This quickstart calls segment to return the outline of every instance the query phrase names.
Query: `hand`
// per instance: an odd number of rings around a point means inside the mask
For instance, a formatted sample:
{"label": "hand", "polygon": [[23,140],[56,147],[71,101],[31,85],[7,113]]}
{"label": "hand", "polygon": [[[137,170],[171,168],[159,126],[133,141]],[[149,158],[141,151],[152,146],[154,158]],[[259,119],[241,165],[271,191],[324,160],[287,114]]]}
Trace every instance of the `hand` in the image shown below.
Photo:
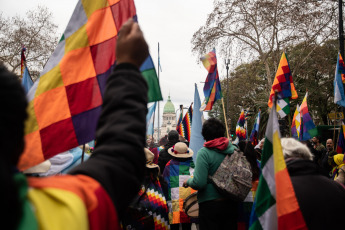
{"label": "hand", "polygon": [[143,34],[139,27],[138,23],[134,22],[133,19],[129,19],[126,23],[124,23],[119,32],[116,48],[116,54],[117,64],[125,63],[129,63],[133,64],[139,68],[148,56],[149,55],[148,46],[143,36]]}
{"label": "hand", "polygon": [[188,188],[189,187],[187,183],[187,179],[188,180],[187,178],[183,183],[183,187],[186,188]]}

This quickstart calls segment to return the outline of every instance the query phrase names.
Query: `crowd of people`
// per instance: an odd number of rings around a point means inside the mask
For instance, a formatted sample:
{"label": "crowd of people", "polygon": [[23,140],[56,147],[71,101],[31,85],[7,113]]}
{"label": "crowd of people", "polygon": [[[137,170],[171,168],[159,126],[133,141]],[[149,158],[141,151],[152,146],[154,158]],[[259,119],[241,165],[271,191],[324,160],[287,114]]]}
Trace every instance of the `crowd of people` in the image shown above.
{"label": "crowd of people", "polygon": [[[264,140],[254,147],[249,141],[243,141],[236,145],[224,137],[225,125],[215,117],[205,121],[202,127],[202,135],[205,141],[204,146],[197,153],[196,162],[193,161],[193,150],[189,148],[189,143],[173,130],[160,140],[158,146],[146,139],[147,85],[138,69],[148,55],[148,47],[138,24],[129,19],[120,30],[116,46],[117,65],[108,80],[104,97],[104,102],[96,133],[97,142],[94,151],[88,160],[72,169],[66,175],[50,176],[34,176],[30,174],[25,175],[16,168],[17,162],[24,149],[24,124],[27,117],[27,102],[24,90],[15,75],[2,66],[0,68],[0,96],[3,108],[0,114],[0,122],[2,129],[0,141],[3,152],[0,168],[0,177],[3,188],[1,192],[4,213],[0,217],[3,225],[10,229],[180,229],[186,230],[191,229],[193,222],[200,230],[213,229],[248,229],[251,210],[260,176],[260,164]],[[310,141],[302,143],[292,138],[282,138],[281,143],[285,160],[302,214],[309,229],[342,229],[344,225],[341,220],[345,213],[345,175],[344,154],[335,153],[332,139],[326,140],[326,148],[321,143],[319,137],[315,137]],[[244,201],[233,200],[219,191],[209,178],[214,174],[226,156],[234,154],[235,151],[241,151],[249,162],[252,174],[252,188]],[[199,218],[188,216],[183,207],[184,200],[192,194],[196,194],[199,207]]]}

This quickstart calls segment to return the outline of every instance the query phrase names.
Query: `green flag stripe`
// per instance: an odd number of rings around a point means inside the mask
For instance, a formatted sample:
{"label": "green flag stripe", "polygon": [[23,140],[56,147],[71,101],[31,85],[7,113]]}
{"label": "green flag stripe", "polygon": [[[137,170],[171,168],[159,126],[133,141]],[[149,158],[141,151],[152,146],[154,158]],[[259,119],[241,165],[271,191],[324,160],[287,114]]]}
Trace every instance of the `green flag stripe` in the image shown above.
{"label": "green flag stripe", "polygon": [[249,229],[250,230],[263,230],[263,229],[259,221],[260,220],[255,220],[257,221],[253,222]]}
{"label": "green flag stripe", "polygon": [[160,91],[159,81],[156,75],[156,73],[154,69],[149,69],[142,72],[141,73],[147,82],[148,86],[148,101],[151,102],[162,100],[161,89]]}
{"label": "green flag stripe", "polygon": [[270,157],[271,158],[273,154],[273,146],[269,139],[266,136],[264,143],[262,154],[261,166],[262,170],[264,168],[266,164]]}
{"label": "green flag stripe", "polygon": [[267,210],[273,205],[276,203],[275,199],[271,194],[270,190],[266,181],[266,180],[262,174],[260,177],[260,183],[259,183],[256,195],[256,206],[255,208],[256,214],[258,217],[262,216],[265,212]]}

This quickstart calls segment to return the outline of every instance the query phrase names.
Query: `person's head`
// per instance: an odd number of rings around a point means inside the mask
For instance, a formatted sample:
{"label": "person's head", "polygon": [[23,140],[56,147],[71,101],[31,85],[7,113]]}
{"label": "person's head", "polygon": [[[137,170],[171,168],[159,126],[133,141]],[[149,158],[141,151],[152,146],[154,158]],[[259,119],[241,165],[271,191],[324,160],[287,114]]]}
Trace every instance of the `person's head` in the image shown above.
{"label": "person's head", "polygon": [[333,162],[332,160],[331,166],[336,167],[334,166],[339,166],[345,163],[343,162],[344,156],[344,154],[337,154],[333,156]]}
{"label": "person's head", "polygon": [[19,81],[17,76],[9,72],[4,66],[0,66],[0,75],[1,79],[0,88],[1,107],[0,118],[0,125],[1,129],[0,136],[0,144],[3,153],[2,160],[11,165],[16,165],[21,154],[24,148],[24,123],[27,116],[26,108],[28,103],[27,102],[25,92]]}
{"label": "person's head", "polygon": [[187,143],[181,142],[177,142],[174,146],[168,149],[168,153],[175,158],[191,158],[193,155],[193,151],[185,144]]}
{"label": "person's head", "polygon": [[318,144],[320,141],[320,137],[318,136],[314,136],[312,139],[312,141],[314,144]]}
{"label": "person's head", "polygon": [[179,133],[175,130],[171,130],[170,132],[169,130],[168,137],[168,141],[171,142],[175,142],[175,143],[179,141]]}
{"label": "person's head", "polygon": [[293,138],[282,138],[281,140],[281,144],[285,160],[292,159],[301,159],[313,161],[313,156],[308,147],[300,142],[296,140]]}
{"label": "person's head", "polygon": [[167,144],[168,142],[168,136],[166,135],[160,139],[159,142],[159,146],[163,146]]}
{"label": "person's head", "polygon": [[0,219],[4,222],[6,221],[8,229],[16,229],[22,215],[20,202],[18,199],[18,193],[17,188],[13,180],[13,170],[17,164],[18,160],[24,149],[24,123],[27,116],[26,108],[27,106],[27,102],[25,92],[18,79],[18,77],[14,74],[9,72],[4,66],[0,65],[0,101],[1,105],[0,120],[0,125],[1,129],[0,136],[0,143],[2,155],[0,162],[0,183],[7,189],[1,189],[0,193],[0,197],[2,197],[2,206],[6,211],[4,215],[2,215]]}
{"label": "person's head", "polygon": [[259,179],[260,170],[257,164],[257,153],[254,148],[250,141],[241,141],[239,142],[239,146],[240,150],[244,153],[244,155],[250,164],[253,175],[253,181]]}
{"label": "person's head", "polygon": [[214,118],[210,118],[204,122],[202,128],[202,135],[205,141],[209,141],[220,137],[224,137],[225,130],[225,126],[224,125],[219,119]]}
{"label": "person's head", "polygon": [[333,140],[332,139],[328,139],[326,142],[326,147],[328,151],[334,150],[333,149]]}

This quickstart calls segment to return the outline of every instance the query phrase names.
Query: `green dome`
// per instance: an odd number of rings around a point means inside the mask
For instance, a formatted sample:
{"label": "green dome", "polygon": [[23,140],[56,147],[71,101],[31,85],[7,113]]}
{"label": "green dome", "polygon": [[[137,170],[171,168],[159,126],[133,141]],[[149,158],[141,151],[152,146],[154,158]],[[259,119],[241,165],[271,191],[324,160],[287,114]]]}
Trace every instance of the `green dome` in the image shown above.
{"label": "green dome", "polygon": [[164,107],[163,113],[175,113],[175,108],[173,104],[170,99],[170,96],[168,96],[168,100]]}

